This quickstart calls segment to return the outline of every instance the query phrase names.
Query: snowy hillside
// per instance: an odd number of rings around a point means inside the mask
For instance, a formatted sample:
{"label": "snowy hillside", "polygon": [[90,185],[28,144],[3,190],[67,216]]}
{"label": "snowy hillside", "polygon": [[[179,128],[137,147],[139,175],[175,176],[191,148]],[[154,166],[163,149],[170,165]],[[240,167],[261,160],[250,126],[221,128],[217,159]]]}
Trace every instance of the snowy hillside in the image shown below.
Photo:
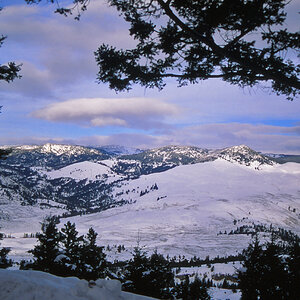
{"label": "snowy hillside", "polygon": [[[45,145],[30,150],[27,146],[0,164],[0,226],[5,234],[16,237],[2,241],[3,246],[12,246],[12,256],[20,257],[34,245],[35,239],[23,239],[24,233],[34,233],[40,231],[40,223],[46,215],[61,215],[61,225],[69,220],[76,223],[79,231],[84,234],[91,225],[101,236],[100,244],[124,244],[128,250],[124,255],[130,256],[130,251],[138,241],[152,250],[156,248],[165,254],[176,255],[198,256],[235,254],[245,248],[250,238],[247,234],[241,233],[241,229],[254,230],[254,225],[263,224],[276,226],[299,233],[300,189],[300,164],[293,163],[279,164],[244,145],[218,150],[212,150],[183,146],[171,146],[149,150],[136,154],[111,158],[83,147],[84,153],[70,145],[73,154],[69,156],[67,147]],[[40,163],[39,155],[43,155],[43,167]],[[48,149],[49,153],[41,153],[42,149]]]}
{"label": "snowy hillside", "polygon": [[[129,246],[135,246],[139,235],[141,243],[153,249],[156,247],[166,253],[177,256],[180,252],[190,256],[201,254],[204,258],[207,253],[211,255],[233,254],[245,247],[251,237],[244,234],[236,235],[217,235],[219,231],[230,231],[238,226],[256,224],[272,224],[299,232],[300,226],[299,220],[300,200],[299,184],[300,180],[300,165],[292,163],[285,165],[267,166],[261,170],[256,170],[243,165],[235,164],[220,159],[215,161],[177,167],[162,173],[158,173],[142,176],[114,189],[114,196],[133,200],[133,204],[111,209],[97,214],[70,218],[71,222],[76,222],[80,231],[85,232],[89,226],[93,226],[101,235],[102,243],[107,244],[115,242]],[[234,220],[239,223],[234,225]]]}
{"label": "snowy hillside", "polygon": [[[251,237],[245,234],[218,234],[231,231],[243,226],[253,226],[253,224],[266,224],[285,228],[299,233],[300,225],[299,221],[300,199],[299,183],[300,179],[300,165],[293,163],[281,165],[266,165],[259,170],[235,163],[228,162],[224,158],[209,162],[179,166],[164,172],[144,175],[136,179],[120,181],[112,190],[112,197],[118,201],[124,200],[132,203],[98,213],[73,217],[61,220],[63,224],[69,220],[76,223],[79,231],[84,234],[91,225],[101,236],[99,243],[103,245],[124,244],[126,248],[131,249],[137,244],[138,240],[150,250],[157,248],[161,252],[172,255],[184,254],[189,257],[196,255],[200,257],[235,254],[245,248]],[[35,219],[29,216],[16,219],[2,220],[3,231],[17,237],[13,239],[4,239],[3,245],[13,247],[12,254],[18,256],[22,253],[20,246],[24,232],[39,232],[38,214]],[[30,249],[30,244],[24,246],[24,251]],[[124,256],[131,256],[130,251]]]}
{"label": "snowy hillside", "polygon": [[88,180],[93,181],[101,179],[105,181],[110,177],[110,181],[120,180],[122,177],[112,171],[111,168],[103,163],[97,163],[87,161],[81,162],[73,164],[58,170],[55,170],[48,172],[43,173],[50,179],[55,179],[64,177],[68,177],[74,179],[78,181],[83,180]]}

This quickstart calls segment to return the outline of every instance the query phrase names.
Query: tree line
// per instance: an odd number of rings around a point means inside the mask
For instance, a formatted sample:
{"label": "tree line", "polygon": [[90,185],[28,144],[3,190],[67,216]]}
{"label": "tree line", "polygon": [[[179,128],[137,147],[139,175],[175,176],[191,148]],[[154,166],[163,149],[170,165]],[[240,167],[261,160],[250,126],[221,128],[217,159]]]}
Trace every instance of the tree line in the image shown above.
{"label": "tree line", "polygon": [[[213,285],[208,281],[203,280],[196,276],[193,281],[188,275],[177,282],[175,276],[175,260],[164,256],[156,251],[150,255],[138,246],[134,248],[132,259],[123,262],[113,263],[107,261],[104,248],[96,244],[97,234],[91,227],[86,235],[79,235],[74,223],[68,222],[59,230],[57,226],[58,218],[47,218],[42,224],[41,232],[37,237],[39,243],[30,251],[34,260],[20,262],[20,270],[38,270],[65,277],[72,276],[91,281],[101,278],[117,279],[122,282],[122,290],[161,299],[182,299],[186,300],[205,299],[210,299],[207,288]],[[283,242],[275,242],[275,236],[272,236],[272,240],[264,244],[260,243],[257,236],[243,252],[240,257],[243,261],[243,267],[238,273],[238,286],[230,284],[224,281],[221,287],[226,288],[240,288],[242,295],[242,299],[299,299],[300,291],[299,283],[300,279],[300,247],[299,240]],[[6,268],[12,265],[12,261],[8,259],[9,249],[3,247],[0,251],[0,268]],[[183,262],[195,263],[201,265],[202,261],[195,257],[188,262],[183,256]],[[218,262],[207,258],[202,262],[209,263]],[[224,260],[219,258],[220,262]]]}

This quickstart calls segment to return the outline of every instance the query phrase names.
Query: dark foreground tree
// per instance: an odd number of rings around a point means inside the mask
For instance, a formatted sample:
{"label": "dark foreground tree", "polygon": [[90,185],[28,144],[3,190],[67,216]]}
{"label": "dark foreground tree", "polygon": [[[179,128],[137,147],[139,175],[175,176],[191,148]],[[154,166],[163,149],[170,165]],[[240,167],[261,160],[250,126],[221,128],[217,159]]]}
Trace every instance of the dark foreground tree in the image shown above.
{"label": "dark foreground tree", "polygon": [[[211,78],[218,78],[241,87],[254,86],[262,82],[275,93],[286,95],[287,99],[292,99],[299,94],[300,82],[298,78],[300,70],[300,65],[296,65],[289,57],[290,50],[295,50],[299,55],[300,39],[300,32],[289,32],[285,25],[286,14],[285,10],[290,1],[283,0],[136,0],[106,0],[110,5],[115,7],[130,25],[129,33],[137,42],[133,49],[117,49],[113,46],[102,44],[95,53],[97,63],[99,67],[98,80],[109,84],[110,88],[117,91],[128,90],[136,83],[146,87],[156,87],[160,89],[164,87],[166,78],[176,78],[180,86]],[[88,0],[73,0],[75,11],[83,11],[87,9]],[[55,11],[65,15],[72,14],[73,8],[59,8]],[[38,3],[42,0],[25,0],[29,3]]]}
{"label": "dark foreground tree", "polygon": [[7,149],[0,149],[0,160],[4,159],[8,158],[7,157],[11,152],[11,150]]}
{"label": "dark foreground tree", "polygon": [[99,278],[104,278],[106,274],[106,256],[102,248],[96,244],[97,233],[91,228],[89,230],[86,236],[78,236],[75,225],[67,222],[61,230],[60,232],[57,227],[57,217],[49,217],[42,224],[42,232],[38,237],[38,244],[31,250],[28,252],[33,254],[34,261],[30,263],[24,262],[20,265],[22,269],[33,269],[48,272],[60,276],[75,276],[81,279],[91,280],[95,280]]}
{"label": "dark foreground tree", "polygon": [[255,240],[244,252],[245,260],[243,264],[245,269],[239,273],[239,278],[240,282],[239,286],[242,292],[242,299],[252,300],[257,299],[272,299],[276,300],[283,299],[287,299],[294,300],[299,299],[300,293],[299,285],[300,279],[299,267],[300,261],[299,242],[294,242],[286,247],[279,246],[273,242],[269,243],[264,246],[259,244],[259,240]]}
{"label": "dark foreground tree", "polygon": [[175,284],[174,281],[174,274],[171,269],[170,264],[162,255],[155,252],[150,256],[152,257],[147,257],[146,253],[138,247],[135,247],[133,257],[125,267],[124,278],[123,290],[139,294],[153,297],[161,299],[172,299],[172,290]]}
{"label": "dark foreground tree", "polygon": [[[0,149],[0,160],[5,160],[12,151],[11,149]],[[0,106],[0,112],[1,114],[1,110],[2,106]]]}
{"label": "dark foreground tree", "polygon": [[76,276],[82,279],[91,280],[95,280],[99,278],[104,278],[106,273],[106,265],[107,267],[106,259],[106,255],[103,251],[104,247],[96,245],[97,233],[91,227],[87,234],[84,238],[82,243],[79,249],[79,257],[78,261],[76,265]]}
{"label": "dark foreground tree", "polygon": [[33,264],[29,266],[34,269],[43,271],[58,275],[59,260],[56,258],[61,254],[59,244],[61,240],[61,235],[57,228],[57,223],[55,218],[49,216],[42,224],[41,231],[43,232],[38,235],[38,244],[32,250],[27,251],[33,254],[34,260]]}
{"label": "dark foreground tree", "polygon": [[[0,268],[7,268],[12,265],[12,260],[7,257],[8,253],[10,252],[10,248],[4,247],[5,248],[0,248]],[[0,234],[0,240],[4,239],[3,238],[3,234],[1,232]]]}
{"label": "dark foreground tree", "polygon": [[61,253],[62,253],[58,262],[59,266],[57,270],[57,275],[66,276],[78,276],[78,264],[80,260],[80,245],[83,240],[83,236],[78,236],[78,233],[76,229],[75,224],[68,221],[61,230],[60,240],[61,244],[60,243]]}
{"label": "dark foreground tree", "polygon": [[[2,80],[7,82],[11,82],[12,81],[16,78],[20,78],[19,71],[20,73],[21,67],[21,66],[16,64],[15,62],[9,62],[6,64],[2,64],[0,61],[0,81]],[[3,43],[6,38],[6,36],[0,35],[0,49]],[[0,12],[1,14],[2,7],[0,7]]]}
{"label": "dark foreground tree", "polygon": [[210,298],[209,293],[208,295],[207,289],[202,283],[198,276],[196,274],[195,280],[191,282],[188,275],[187,274],[185,279],[186,280],[184,280],[176,286],[176,297],[177,299],[188,300],[209,300]]}
{"label": "dark foreground tree", "polygon": [[124,268],[123,276],[122,278],[123,284],[122,286],[123,290],[135,293],[160,299],[171,299],[196,300],[207,300],[211,297],[208,295],[206,286],[200,280],[197,276],[192,282],[187,275],[185,280],[175,285],[175,274],[170,265],[170,261],[156,251],[149,257],[139,246],[134,249],[133,257]]}
{"label": "dark foreground tree", "polygon": [[[11,149],[0,149],[0,160],[6,159],[7,157],[12,151]],[[1,110],[2,106],[0,106],[0,112],[1,114]]]}

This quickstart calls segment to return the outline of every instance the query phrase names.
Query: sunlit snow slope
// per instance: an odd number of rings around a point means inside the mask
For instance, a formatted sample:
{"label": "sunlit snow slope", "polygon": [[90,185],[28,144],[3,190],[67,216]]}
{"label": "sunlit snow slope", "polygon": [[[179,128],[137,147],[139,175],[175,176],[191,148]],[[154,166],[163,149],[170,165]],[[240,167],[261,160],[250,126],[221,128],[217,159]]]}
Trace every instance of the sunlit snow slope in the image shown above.
{"label": "sunlit snow slope", "polygon": [[85,232],[91,225],[100,233],[102,243],[121,243],[134,246],[137,241],[151,248],[163,249],[164,253],[195,255],[208,253],[212,255],[233,253],[245,247],[250,238],[245,235],[217,235],[218,231],[235,228],[232,221],[243,219],[243,224],[259,223],[276,225],[299,232],[300,186],[300,164],[288,163],[283,165],[265,166],[258,170],[219,159],[215,161],[176,167],[165,172],[146,175],[134,180],[129,181],[114,190],[115,196],[137,201],[133,204],[90,215],[70,218],[71,222],[76,222],[80,231]]}
{"label": "sunlit snow slope", "polygon": [[[103,245],[124,244],[127,250],[137,244],[144,245],[150,250],[157,248],[159,252],[172,255],[198,256],[235,254],[245,248],[251,238],[245,234],[225,234],[243,225],[264,224],[280,227],[300,233],[300,164],[294,163],[279,164],[243,145],[214,151],[193,147],[171,146],[149,150],[136,154],[112,158],[89,149],[63,146],[48,145],[41,148],[58,154],[43,154],[43,164],[40,164],[41,150],[24,150],[2,163],[2,170],[0,196],[0,223],[1,231],[16,238],[2,240],[2,246],[12,246],[12,256],[20,258],[34,245],[36,239],[23,239],[24,233],[34,233],[40,230],[40,223],[45,216],[51,214],[61,215],[70,212],[70,205],[78,216],[61,219],[60,227],[69,220],[76,223],[81,234],[85,234],[91,226],[99,233],[99,243]],[[103,211],[91,214],[86,210],[95,207]],[[69,150],[75,154],[69,157]],[[108,205],[102,206],[104,200]]]}

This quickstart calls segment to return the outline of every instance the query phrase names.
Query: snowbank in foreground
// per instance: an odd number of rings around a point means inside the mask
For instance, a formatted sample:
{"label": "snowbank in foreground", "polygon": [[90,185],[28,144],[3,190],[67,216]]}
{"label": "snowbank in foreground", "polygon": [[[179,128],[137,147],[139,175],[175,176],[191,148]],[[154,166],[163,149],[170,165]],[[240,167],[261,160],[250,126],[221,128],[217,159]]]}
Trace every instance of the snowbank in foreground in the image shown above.
{"label": "snowbank in foreground", "polygon": [[3,270],[0,269],[0,280],[1,284],[0,295],[0,299],[5,300],[14,300],[18,299],[27,300],[41,299],[46,300],[117,300],[146,300],[155,299],[121,291],[121,285],[119,281],[115,280],[107,280],[99,279],[92,284],[85,280],[81,280],[75,277],[64,278],[38,271]]}

